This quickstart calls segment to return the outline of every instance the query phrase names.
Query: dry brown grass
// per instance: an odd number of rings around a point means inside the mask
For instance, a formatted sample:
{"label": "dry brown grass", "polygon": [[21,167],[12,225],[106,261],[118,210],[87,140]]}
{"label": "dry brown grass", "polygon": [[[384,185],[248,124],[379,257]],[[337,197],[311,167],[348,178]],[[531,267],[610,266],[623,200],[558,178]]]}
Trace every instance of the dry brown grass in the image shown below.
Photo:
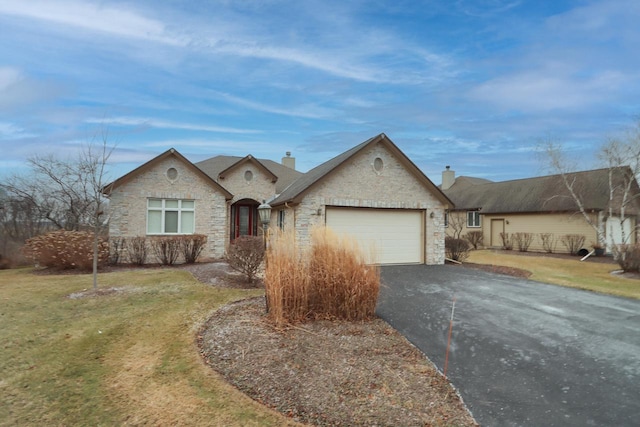
{"label": "dry brown grass", "polygon": [[380,283],[379,268],[374,265],[367,265],[365,255],[354,239],[337,235],[325,227],[317,227],[312,230],[311,245],[309,250],[304,251],[299,248],[293,233],[281,233],[272,238],[265,271],[265,286],[270,316],[276,325],[299,322],[308,319],[331,319],[362,320],[371,318],[374,314]]}

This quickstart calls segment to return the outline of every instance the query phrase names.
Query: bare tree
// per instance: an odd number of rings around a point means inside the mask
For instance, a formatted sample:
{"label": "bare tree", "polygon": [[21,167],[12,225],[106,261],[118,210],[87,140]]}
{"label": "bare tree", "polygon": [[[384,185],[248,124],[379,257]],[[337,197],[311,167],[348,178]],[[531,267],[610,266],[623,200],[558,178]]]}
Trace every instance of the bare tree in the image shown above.
{"label": "bare tree", "polygon": [[451,231],[451,237],[457,239],[461,239],[461,234],[466,224],[466,212],[454,211],[449,211],[448,216],[448,225]]}
{"label": "bare tree", "polygon": [[108,132],[103,129],[100,135],[93,138],[82,150],[76,158],[62,159],[53,154],[38,154],[29,158],[27,162],[31,172],[24,175],[14,175],[0,186],[6,193],[7,202],[3,203],[4,227],[9,227],[17,238],[27,239],[49,228],[72,230],[91,229],[94,233],[93,263],[94,277],[94,289],[97,285],[98,242],[105,221],[103,216],[105,200],[104,195],[108,193],[108,188],[105,189],[108,160],[114,148],[108,146]]}
{"label": "bare tree", "polygon": [[622,242],[626,243],[630,237],[625,229],[626,224],[630,218],[629,214],[630,208],[637,204],[640,193],[636,179],[640,171],[640,121],[621,138],[610,139],[599,150],[598,157],[608,170],[608,202],[598,222],[586,210],[582,192],[578,190],[580,185],[575,175],[571,174],[575,169],[565,152],[555,143],[548,141],[543,144],[544,159],[553,171],[561,176],[564,186],[586,222],[595,230],[599,244],[605,247],[607,243],[605,226],[610,218],[617,216],[620,220],[620,229]]}

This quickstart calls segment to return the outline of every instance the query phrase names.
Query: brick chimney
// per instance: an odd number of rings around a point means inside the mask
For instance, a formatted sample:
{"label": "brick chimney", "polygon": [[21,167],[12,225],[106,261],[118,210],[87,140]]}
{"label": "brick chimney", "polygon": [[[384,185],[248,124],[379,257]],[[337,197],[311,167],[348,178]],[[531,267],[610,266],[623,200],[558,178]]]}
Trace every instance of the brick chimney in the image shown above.
{"label": "brick chimney", "polygon": [[442,190],[446,190],[450,188],[455,182],[455,171],[451,170],[449,165],[446,165],[446,170],[442,172],[442,181],[441,188]]}
{"label": "brick chimney", "polygon": [[287,151],[286,153],[286,157],[283,157],[282,160],[282,165],[295,170],[295,158],[293,157],[291,157],[291,152]]}

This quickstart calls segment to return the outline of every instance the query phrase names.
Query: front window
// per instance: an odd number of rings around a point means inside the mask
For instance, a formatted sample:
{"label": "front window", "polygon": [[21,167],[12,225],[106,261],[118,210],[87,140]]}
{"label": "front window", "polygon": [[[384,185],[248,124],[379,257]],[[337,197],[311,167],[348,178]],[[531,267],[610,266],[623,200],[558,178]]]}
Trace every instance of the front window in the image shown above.
{"label": "front window", "polygon": [[444,215],[444,226],[447,227],[449,226],[449,211],[447,210]]}
{"label": "front window", "polygon": [[278,225],[281,230],[284,230],[285,222],[285,212],[287,212],[283,209],[278,211]]}
{"label": "front window", "polygon": [[192,200],[168,199],[148,199],[148,206],[147,234],[193,234],[195,223],[194,218],[195,202]]}
{"label": "front window", "polygon": [[470,228],[477,228],[481,226],[480,219],[480,213],[477,211],[470,211],[468,212],[467,213],[467,227]]}

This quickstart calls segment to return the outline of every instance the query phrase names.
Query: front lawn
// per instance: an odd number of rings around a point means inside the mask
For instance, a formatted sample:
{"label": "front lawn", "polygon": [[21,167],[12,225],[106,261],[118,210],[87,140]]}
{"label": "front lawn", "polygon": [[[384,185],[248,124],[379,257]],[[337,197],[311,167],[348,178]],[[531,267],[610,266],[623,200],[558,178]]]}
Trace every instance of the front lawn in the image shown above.
{"label": "front lawn", "polygon": [[216,308],[230,301],[263,294],[261,290],[219,289],[199,283],[188,272],[175,269],[145,269],[99,274],[101,295],[86,295],[83,290],[91,287],[91,275],[35,275],[28,269],[0,271],[0,396],[0,425],[199,425],[288,425],[287,419],[253,401],[229,385],[203,362],[194,343],[196,329]]}
{"label": "front lawn", "polygon": [[523,269],[532,272],[531,280],[589,290],[604,293],[632,298],[640,299],[640,280],[636,277],[629,277],[611,273],[615,270],[619,270],[618,265],[613,263],[604,263],[593,260],[588,260],[581,262],[579,257],[556,257],[543,254],[520,254],[516,252],[512,252],[497,250],[480,250],[471,252],[467,262],[482,264],[498,265]]}

